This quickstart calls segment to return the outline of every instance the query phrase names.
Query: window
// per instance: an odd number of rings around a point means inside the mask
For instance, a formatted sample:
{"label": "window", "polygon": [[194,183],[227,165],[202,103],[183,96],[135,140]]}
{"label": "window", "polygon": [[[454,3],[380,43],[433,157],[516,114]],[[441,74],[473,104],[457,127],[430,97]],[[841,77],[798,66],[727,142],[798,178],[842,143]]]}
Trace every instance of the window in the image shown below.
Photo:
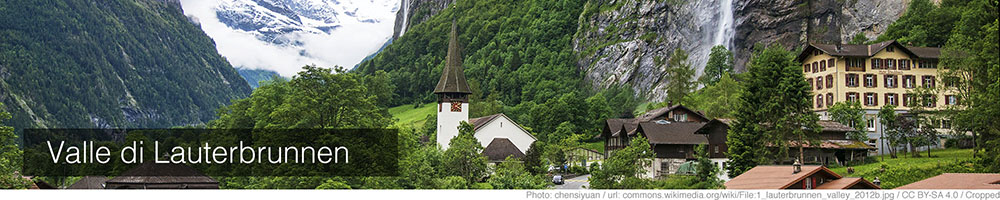
{"label": "window", "polygon": [[808,72],[807,73],[811,71],[810,68],[809,64],[804,64],[803,67],[804,72]]}
{"label": "window", "polygon": [[946,100],[946,105],[957,105],[957,96],[953,95],[947,95],[945,96]]}
{"label": "window", "polygon": [[803,180],[804,184],[803,189],[813,189],[814,178],[810,177],[809,177]]}
{"label": "window", "polygon": [[820,65],[820,71],[826,71],[827,65],[828,64],[824,61],[819,61]]}
{"label": "window", "polygon": [[826,104],[828,105],[832,105],[834,104],[834,100],[833,95],[832,93],[828,93],[826,96]]}
{"label": "window", "polygon": [[848,74],[844,77],[846,77],[846,86],[849,87],[858,87],[858,74]]}
{"label": "window", "polygon": [[897,69],[896,64],[894,59],[885,59],[887,63],[888,64],[884,67],[887,69],[889,69],[893,70]]}
{"label": "window", "polygon": [[850,101],[857,102],[859,99],[858,93],[853,92],[849,92],[845,95],[847,96],[847,101]]}
{"label": "window", "polygon": [[864,104],[867,106],[876,106],[878,105],[877,100],[875,93],[865,93],[865,100]]}
{"label": "window", "polygon": [[889,52],[894,52],[894,48],[891,46],[890,46],[886,48],[886,51]]}
{"label": "window", "polygon": [[819,72],[818,65],[818,63],[814,62],[812,64],[812,71],[815,72]]}
{"label": "window", "polygon": [[833,76],[831,73],[831,75],[827,75],[826,78],[826,87],[828,88],[832,88],[834,86],[833,79],[834,81]]}
{"label": "window", "polygon": [[823,78],[822,76],[821,76],[816,78],[816,89],[818,90],[823,89],[823,83],[824,85]]}
{"label": "window", "polygon": [[897,86],[897,84],[896,75],[884,75],[885,79],[885,87],[888,88],[896,88]]}
{"label": "window", "polygon": [[885,100],[887,105],[891,105],[898,106],[897,101],[897,94],[892,93],[888,93],[886,94],[885,95]]}
{"label": "window", "polygon": [[869,139],[868,142],[869,144],[873,145],[877,143],[877,139]]}
{"label": "window", "polygon": [[871,58],[872,68],[873,69],[881,69],[881,59],[873,58],[872,60]]}
{"label": "window", "polygon": [[899,61],[900,67],[899,65],[899,70],[910,70],[910,60],[906,59],[900,59]]}
{"label": "window", "polygon": [[937,63],[932,61],[922,61],[920,62],[919,63],[919,68],[926,69],[934,69],[938,68],[936,66]]}
{"label": "window", "polygon": [[915,86],[915,76],[913,75],[903,75],[903,87],[906,88],[914,88]]}
{"label": "window", "polygon": [[868,131],[875,131],[876,125],[875,121],[875,117],[874,116],[871,116],[867,117],[867,124],[866,124]]}
{"label": "window", "polygon": [[902,97],[902,105],[908,107],[912,107],[913,99],[912,100],[912,95],[908,94],[903,94]]}
{"label": "window", "polygon": [[687,121],[687,115],[685,114],[674,114],[674,121],[684,122]]}
{"label": "window", "polygon": [[817,95],[816,100],[816,104],[817,108],[822,108],[823,106],[823,95]]}
{"label": "window", "polygon": [[944,129],[950,129],[951,127],[951,121],[949,120],[942,120],[941,123],[941,128]]}
{"label": "window", "polygon": [[924,106],[927,107],[936,107],[936,96],[932,95],[927,95],[923,97],[924,99]]}
{"label": "window", "polygon": [[807,78],[807,82],[810,84],[810,88],[813,88],[814,86],[813,79],[811,78]]}
{"label": "window", "polygon": [[831,59],[833,58],[827,60],[828,66],[829,68],[836,69],[836,64],[835,59]]}
{"label": "window", "polygon": [[714,153],[718,154],[719,152],[720,154],[719,146],[720,145],[714,145]]}
{"label": "window", "polygon": [[865,79],[864,81],[865,87],[874,88],[872,87],[877,87],[877,84],[876,79],[874,74],[865,74]]}
{"label": "window", "polygon": [[865,60],[863,59],[851,58],[846,60],[847,64],[848,71],[865,71]]}
{"label": "window", "polygon": [[935,81],[934,76],[922,76],[922,86],[926,88],[931,88],[935,86]]}

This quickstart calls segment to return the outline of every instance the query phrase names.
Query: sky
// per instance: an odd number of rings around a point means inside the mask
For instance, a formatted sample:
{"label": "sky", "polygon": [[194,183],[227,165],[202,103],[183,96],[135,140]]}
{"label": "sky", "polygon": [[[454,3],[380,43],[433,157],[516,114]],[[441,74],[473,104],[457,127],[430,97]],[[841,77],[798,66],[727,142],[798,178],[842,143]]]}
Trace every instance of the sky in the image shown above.
{"label": "sky", "polygon": [[[375,19],[378,23],[363,23],[354,18],[343,15],[338,23],[340,27],[329,33],[298,33],[285,35],[305,42],[301,47],[284,47],[258,40],[253,34],[245,31],[233,29],[220,22],[216,16],[216,9],[222,3],[227,3],[246,0],[181,0],[185,14],[199,22],[203,30],[215,41],[218,52],[229,60],[233,67],[255,69],[266,69],[278,72],[281,76],[290,77],[299,71],[303,65],[312,64],[327,68],[340,65],[348,70],[358,63],[365,57],[377,51],[392,35],[395,16],[400,0],[349,0],[340,3],[346,7],[352,7],[357,9],[357,16],[363,16],[369,19]],[[323,1],[321,0],[301,0],[305,1]]]}

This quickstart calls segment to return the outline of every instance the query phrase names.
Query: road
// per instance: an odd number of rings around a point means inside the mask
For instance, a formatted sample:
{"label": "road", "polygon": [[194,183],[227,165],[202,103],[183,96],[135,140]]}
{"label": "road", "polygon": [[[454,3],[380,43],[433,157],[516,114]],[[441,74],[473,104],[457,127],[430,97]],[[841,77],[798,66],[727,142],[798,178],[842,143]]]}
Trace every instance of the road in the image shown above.
{"label": "road", "polygon": [[585,186],[589,188],[589,179],[590,175],[589,174],[587,175],[579,176],[571,179],[567,179],[563,185],[556,185],[556,189],[588,189],[583,187],[585,187]]}

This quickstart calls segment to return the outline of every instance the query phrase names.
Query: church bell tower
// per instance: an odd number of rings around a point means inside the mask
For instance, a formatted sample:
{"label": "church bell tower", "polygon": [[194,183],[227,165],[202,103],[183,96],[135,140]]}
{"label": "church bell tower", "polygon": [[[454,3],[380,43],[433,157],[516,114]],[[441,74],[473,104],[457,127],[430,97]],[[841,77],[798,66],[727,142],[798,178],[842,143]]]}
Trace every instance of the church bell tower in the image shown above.
{"label": "church bell tower", "polygon": [[447,52],[445,68],[444,66],[441,76],[435,88],[434,93],[438,96],[437,121],[437,143],[444,149],[448,149],[450,140],[459,134],[458,127],[462,121],[468,121],[469,117],[469,106],[468,95],[472,93],[465,78],[457,37],[457,25],[453,19],[451,30],[449,35],[450,39]]}

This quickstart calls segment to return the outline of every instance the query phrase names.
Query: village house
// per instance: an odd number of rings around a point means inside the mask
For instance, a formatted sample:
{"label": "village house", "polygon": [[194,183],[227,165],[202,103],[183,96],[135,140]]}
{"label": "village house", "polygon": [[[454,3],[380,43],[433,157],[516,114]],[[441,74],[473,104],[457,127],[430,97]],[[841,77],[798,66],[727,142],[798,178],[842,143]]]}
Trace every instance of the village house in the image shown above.
{"label": "village house", "polygon": [[457,36],[457,26],[453,21],[451,29],[449,44],[446,57],[446,63],[441,76],[434,90],[434,94],[438,95],[437,126],[437,143],[444,149],[448,149],[450,140],[459,135],[458,126],[464,121],[474,125],[474,136],[484,148],[482,153],[489,158],[491,163],[501,162],[509,156],[516,158],[523,158],[533,142],[537,140],[532,134],[502,113],[473,119],[469,119],[469,102],[468,95],[472,93],[464,74]]}
{"label": "village house", "polygon": [[165,164],[145,163],[128,170],[117,176],[104,182],[104,189],[219,189],[219,182],[212,178],[188,166],[181,164]]}
{"label": "village house", "polygon": [[924,190],[931,189],[977,189],[1000,190],[1000,174],[972,173],[945,173],[940,175],[919,181],[895,188],[896,189],[920,189]]}
{"label": "village house", "polygon": [[797,164],[790,166],[786,165],[776,166],[757,166],[725,183],[726,189],[737,189],[741,190],[752,189],[881,189],[880,186],[862,178],[850,177],[843,177],[831,171],[827,168],[823,166],[804,166]]}
{"label": "village house", "polygon": [[[877,147],[878,151],[872,153],[883,154],[888,153],[888,149],[881,147],[887,143],[882,139],[882,127],[877,114],[883,105],[895,105],[897,113],[906,115],[912,108],[921,107],[925,110],[934,111],[957,105],[958,98],[951,92],[941,89],[937,94],[920,97],[912,93],[918,87],[931,88],[950,84],[937,77],[940,48],[904,46],[893,40],[867,45],[835,44],[808,44],[796,59],[803,64],[802,70],[813,91],[812,101],[814,106],[813,111],[820,115],[822,119],[830,119],[828,108],[838,102],[854,101],[861,103],[867,122],[868,144]],[[941,133],[947,133],[952,125],[949,119],[934,119],[933,126]],[[929,100],[923,105],[917,105],[917,97]],[[937,144],[943,145],[944,141]]]}

